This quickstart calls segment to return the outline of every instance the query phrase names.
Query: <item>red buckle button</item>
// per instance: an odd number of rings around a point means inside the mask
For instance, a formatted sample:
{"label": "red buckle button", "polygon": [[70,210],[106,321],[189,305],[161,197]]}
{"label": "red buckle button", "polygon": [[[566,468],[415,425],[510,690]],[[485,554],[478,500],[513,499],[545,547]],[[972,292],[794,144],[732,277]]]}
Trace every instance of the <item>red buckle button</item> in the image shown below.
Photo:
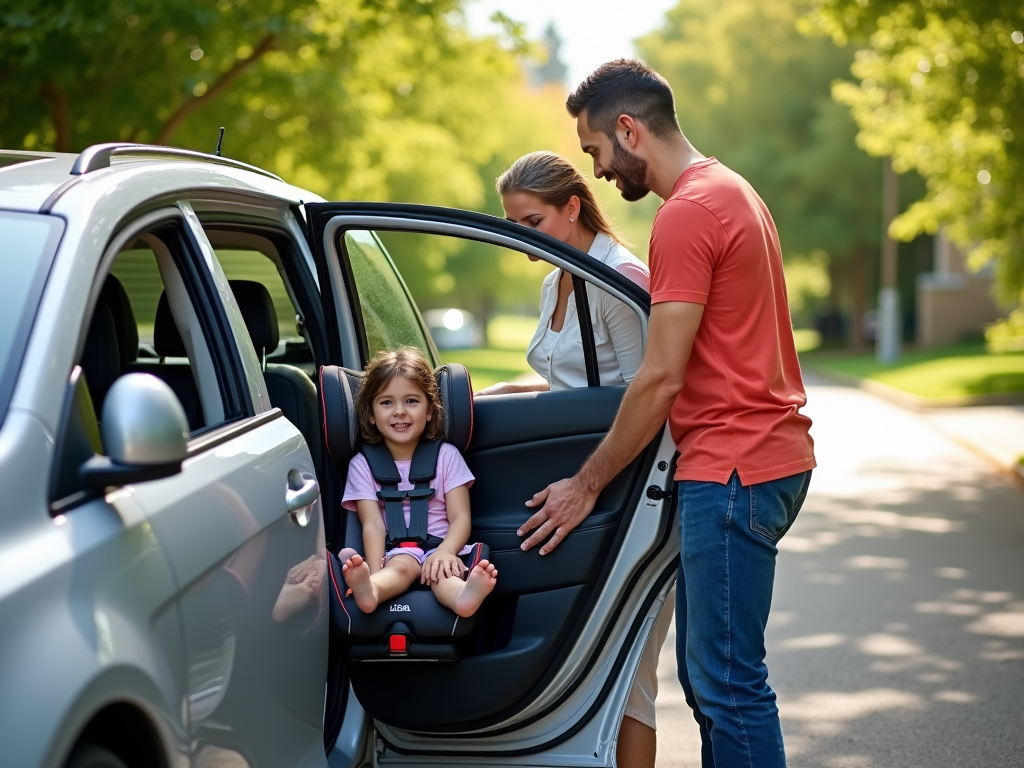
{"label": "red buckle button", "polygon": [[398,634],[395,634],[388,636],[388,648],[390,653],[395,654],[404,654],[408,652],[408,639],[406,635]]}
{"label": "red buckle button", "polygon": [[417,542],[409,542],[407,541],[399,543],[399,548],[419,548]]}

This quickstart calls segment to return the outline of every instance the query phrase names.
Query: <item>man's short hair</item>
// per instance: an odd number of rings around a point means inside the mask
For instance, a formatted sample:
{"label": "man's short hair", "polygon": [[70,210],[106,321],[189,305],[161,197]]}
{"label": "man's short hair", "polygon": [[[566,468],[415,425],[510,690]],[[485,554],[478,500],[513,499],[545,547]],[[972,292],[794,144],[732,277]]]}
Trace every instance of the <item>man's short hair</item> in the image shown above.
{"label": "man's short hair", "polygon": [[664,138],[680,130],[676,115],[673,93],[667,81],[640,61],[628,59],[620,59],[603,64],[584,80],[568,98],[566,104],[567,111],[574,118],[586,109],[588,127],[592,130],[601,130],[610,138],[614,137],[618,116],[625,114],[639,120],[657,137]]}

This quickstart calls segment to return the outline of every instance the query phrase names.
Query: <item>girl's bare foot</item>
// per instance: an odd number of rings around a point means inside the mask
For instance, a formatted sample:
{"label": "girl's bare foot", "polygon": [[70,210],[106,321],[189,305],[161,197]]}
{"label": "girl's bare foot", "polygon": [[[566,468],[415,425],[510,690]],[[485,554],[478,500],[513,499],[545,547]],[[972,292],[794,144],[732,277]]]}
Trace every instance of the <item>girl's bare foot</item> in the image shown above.
{"label": "girl's bare foot", "polygon": [[371,613],[376,609],[378,602],[375,588],[371,581],[369,566],[359,554],[354,554],[343,564],[343,578],[351,590],[357,606],[363,613]]}
{"label": "girl's bare foot", "polygon": [[497,568],[487,560],[481,560],[470,572],[463,588],[456,601],[455,611],[460,617],[467,618],[472,615],[478,610],[486,596],[493,590],[496,584]]}

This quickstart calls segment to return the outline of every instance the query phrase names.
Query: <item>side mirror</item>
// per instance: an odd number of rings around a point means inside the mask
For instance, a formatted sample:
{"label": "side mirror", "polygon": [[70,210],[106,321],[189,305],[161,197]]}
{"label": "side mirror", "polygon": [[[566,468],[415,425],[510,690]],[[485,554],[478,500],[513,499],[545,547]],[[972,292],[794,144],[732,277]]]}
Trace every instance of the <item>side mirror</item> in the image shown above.
{"label": "side mirror", "polygon": [[131,373],[117,379],[108,392],[104,401],[101,425],[107,456],[93,456],[80,467],[79,474],[83,483],[89,487],[97,489],[165,478],[180,473],[183,460],[187,457],[188,423],[184,411],[172,389],[160,379],[149,374]]}

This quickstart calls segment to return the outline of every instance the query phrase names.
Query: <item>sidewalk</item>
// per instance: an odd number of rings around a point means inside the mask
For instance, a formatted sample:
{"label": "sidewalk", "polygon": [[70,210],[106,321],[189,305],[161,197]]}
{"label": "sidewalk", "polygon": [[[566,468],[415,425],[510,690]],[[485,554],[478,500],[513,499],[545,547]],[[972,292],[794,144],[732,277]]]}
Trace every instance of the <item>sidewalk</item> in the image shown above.
{"label": "sidewalk", "polygon": [[979,406],[958,408],[938,408],[925,411],[921,414],[943,432],[972,451],[989,459],[1005,470],[1015,472],[1024,479],[1024,464],[1018,463],[1024,456],[1024,406]]}
{"label": "sidewalk", "polygon": [[1024,480],[1024,464],[1019,463],[1024,457],[1024,405],[967,405],[942,407],[931,404],[925,399],[872,380],[843,375],[830,371],[810,368],[804,371],[805,382],[809,384],[831,382],[859,388],[903,408],[917,413],[949,437],[976,454],[984,457],[1006,472],[1015,472]]}

